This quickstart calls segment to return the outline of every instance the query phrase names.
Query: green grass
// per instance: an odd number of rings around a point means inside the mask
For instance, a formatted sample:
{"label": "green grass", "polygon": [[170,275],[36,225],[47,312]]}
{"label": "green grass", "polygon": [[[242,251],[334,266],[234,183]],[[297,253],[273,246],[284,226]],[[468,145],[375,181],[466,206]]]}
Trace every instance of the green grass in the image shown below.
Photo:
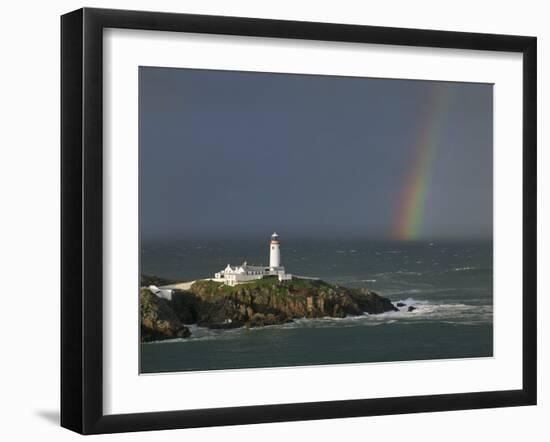
{"label": "green grass", "polygon": [[140,277],[140,286],[147,286],[152,285],[159,286],[171,284],[175,283],[176,281],[154,275],[149,275],[141,274]]}
{"label": "green grass", "polygon": [[242,283],[232,286],[219,282],[207,280],[196,281],[191,288],[205,290],[211,293],[222,293],[227,294],[234,293],[243,289],[268,289],[273,293],[282,294],[280,295],[288,294],[290,288],[296,290],[330,288],[329,284],[321,280],[312,280],[297,278],[286,281],[279,281],[277,276],[268,276],[261,279]]}

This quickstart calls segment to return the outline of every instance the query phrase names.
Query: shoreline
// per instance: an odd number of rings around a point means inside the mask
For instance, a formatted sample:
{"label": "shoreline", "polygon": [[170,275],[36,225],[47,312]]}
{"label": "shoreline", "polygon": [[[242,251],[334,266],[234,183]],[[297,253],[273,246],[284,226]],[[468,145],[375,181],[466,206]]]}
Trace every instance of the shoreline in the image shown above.
{"label": "shoreline", "polygon": [[[352,314],[342,317],[327,316],[313,317],[302,316],[293,318],[287,322],[268,324],[257,326],[248,326],[243,323],[233,328],[228,322],[227,327],[217,327],[213,328],[192,323],[184,323],[186,327],[190,329],[191,334],[185,337],[169,339],[161,339],[141,343],[151,343],[155,344],[166,343],[189,342],[217,339],[223,339],[227,332],[232,333],[245,330],[272,329],[329,328],[342,326],[347,327],[354,325],[367,327],[396,323],[409,326],[412,322],[439,321],[448,325],[483,325],[492,322],[492,311],[487,311],[488,305],[474,305],[458,303],[442,303],[419,299],[408,298],[390,301],[397,310],[380,313],[369,313],[364,311],[359,314]],[[475,317],[458,319],[457,315],[471,315],[475,312]],[[491,319],[485,318],[488,313]]]}
{"label": "shoreline", "polygon": [[290,281],[278,281],[275,275],[240,284],[228,285],[211,278],[207,279],[172,283],[158,287],[154,285],[142,286],[140,294],[140,309],[142,333],[141,337],[142,341],[151,341],[188,337],[191,333],[187,325],[194,324],[212,329],[226,329],[239,328],[243,326],[252,328],[286,323],[303,317],[314,318],[331,317],[362,316],[366,313],[375,314],[399,310],[389,299],[367,289],[353,289],[332,285],[319,279],[310,279],[294,278]]}

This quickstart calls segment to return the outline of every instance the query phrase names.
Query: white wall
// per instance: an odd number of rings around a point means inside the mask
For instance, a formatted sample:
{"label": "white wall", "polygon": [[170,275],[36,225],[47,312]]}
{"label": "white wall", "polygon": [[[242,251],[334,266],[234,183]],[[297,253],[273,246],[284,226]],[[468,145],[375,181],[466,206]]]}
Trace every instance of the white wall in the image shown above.
{"label": "white wall", "polygon": [[[280,0],[268,2],[237,0],[208,0],[168,1],[121,0],[76,2],[66,0],[51,2],[5,2],[2,7],[0,90],[1,127],[0,134],[0,271],[3,283],[0,397],[2,422],[0,433],[5,440],[71,440],[78,436],[57,427],[59,394],[59,42],[59,15],[84,5],[89,6],[260,17],[515,34],[535,35],[539,37],[539,79],[550,78],[550,31],[545,2],[526,0],[519,2],[475,1],[445,2],[434,0],[369,2]],[[323,442],[345,437],[393,440],[451,441],[478,440],[548,440],[549,432],[546,419],[550,412],[548,382],[540,381],[540,406],[532,407],[306,422],[105,436],[102,440],[180,440],[184,438],[199,438],[203,441],[282,440],[298,440],[307,437]],[[539,81],[539,146],[549,146],[549,130],[542,125],[550,120],[548,82]],[[549,281],[541,274],[547,263],[549,241],[539,228],[539,317],[548,312],[548,303],[541,300]],[[542,194],[550,185],[550,174],[539,174],[539,227],[549,220],[550,202],[542,203]],[[540,321],[539,344],[539,363],[548,371],[548,352],[543,352],[541,341],[550,339],[548,323]],[[540,149],[539,170],[547,170],[550,165],[549,149]],[[24,300],[18,302],[16,293],[9,290],[12,285],[29,287]]]}

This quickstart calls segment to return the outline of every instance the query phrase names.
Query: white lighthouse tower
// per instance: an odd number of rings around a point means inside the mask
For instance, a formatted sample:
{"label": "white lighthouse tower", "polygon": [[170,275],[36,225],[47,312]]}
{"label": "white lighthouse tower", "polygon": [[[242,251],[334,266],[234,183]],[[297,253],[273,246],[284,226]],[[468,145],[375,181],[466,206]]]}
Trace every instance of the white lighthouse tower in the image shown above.
{"label": "white lighthouse tower", "polygon": [[279,281],[287,281],[292,280],[292,275],[286,272],[284,267],[281,264],[279,236],[273,232],[270,242],[270,258],[269,267],[266,266],[250,265],[245,261],[242,265],[232,266],[229,264],[222,270],[215,273],[213,280],[219,282],[233,286],[239,284],[248,282],[266,277],[277,277]]}
{"label": "white lighthouse tower", "polygon": [[271,269],[277,268],[281,266],[280,248],[279,237],[275,231],[271,236],[270,247],[270,263],[269,265]]}

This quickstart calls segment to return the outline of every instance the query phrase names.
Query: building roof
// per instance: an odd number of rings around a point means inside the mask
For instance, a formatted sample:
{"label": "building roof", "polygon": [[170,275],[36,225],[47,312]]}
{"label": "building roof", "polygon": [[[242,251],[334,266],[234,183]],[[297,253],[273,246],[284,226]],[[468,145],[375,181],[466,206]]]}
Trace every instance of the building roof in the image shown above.
{"label": "building roof", "polygon": [[257,265],[249,265],[248,263],[244,262],[244,263],[240,265],[232,266],[229,264],[221,271],[225,271],[230,270],[235,272],[241,269],[244,271],[264,271],[264,270],[269,268],[269,266]]}
{"label": "building roof", "polygon": [[245,270],[258,271],[262,271],[267,268],[270,268],[267,266],[257,266],[253,265],[243,264],[241,267]]}

